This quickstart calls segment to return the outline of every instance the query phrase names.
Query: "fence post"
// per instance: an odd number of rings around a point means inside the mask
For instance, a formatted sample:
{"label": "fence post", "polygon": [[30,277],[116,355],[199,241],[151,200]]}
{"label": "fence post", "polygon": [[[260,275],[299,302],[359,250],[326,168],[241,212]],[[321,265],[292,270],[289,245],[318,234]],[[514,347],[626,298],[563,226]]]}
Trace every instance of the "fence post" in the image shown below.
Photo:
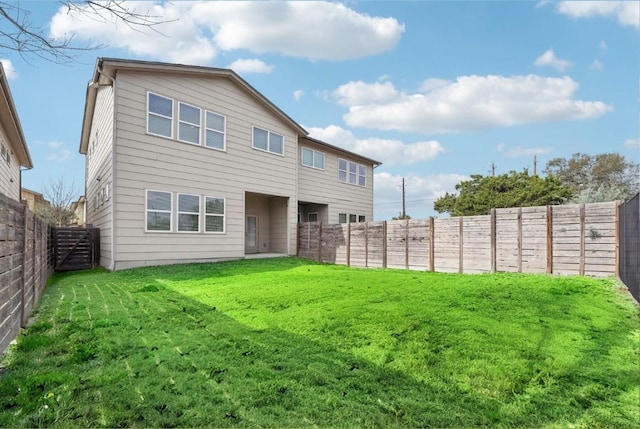
{"label": "fence post", "polygon": [[496,209],[492,207],[490,214],[490,235],[491,245],[490,243],[491,249],[491,272],[493,273],[497,271],[497,240],[496,233],[497,235],[496,226]]}
{"label": "fence post", "polygon": [[406,219],[405,226],[405,269],[409,269],[409,219]]}
{"label": "fence post", "polygon": [[579,246],[580,244],[579,267],[579,275],[584,275],[585,271],[585,264],[586,260],[585,253],[585,204],[583,202],[579,207],[580,226],[579,224],[580,231],[580,241]]}
{"label": "fence post", "polygon": [[518,259],[518,273],[522,273],[522,249],[523,245],[522,240],[522,209],[523,208],[519,207],[517,213],[517,237]]}
{"label": "fence post", "polygon": [[620,219],[620,212],[623,205],[623,201],[616,201],[615,212],[615,218],[614,222],[615,228],[615,257],[614,268],[616,276],[620,279],[620,235],[621,237],[620,230],[621,226]]}
{"label": "fence post", "polygon": [[435,255],[435,245],[434,241],[435,237],[434,224],[435,224],[433,215],[429,219],[429,270],[433,272],[435,269],[435,263],[434,259]]}
{"label": "fence post", "polygon": [[350,262],[351,250],[351,222],[348,222],[347,225],[347,266],[349,267],[351,266]]}
{"label": "fence post", "polygon": [[368,222],[365,222],[365,268],[368,268]]}
{"label": "fence post", "polygon": [[546,207],[546,228],[547,260],[547,273],[553,273],[553,220],[552,216],[553,216],[552,206],[548,205]]}
{"label": "fence post", "polygon": [[322,262],[322,222],[319,222],[318,237],[319,235],[318,244],[318,262]]}
{"label": "fence post", "polygon": [[383,221],[383,241],[382,245],[383,249],[383,268],[387,268],[387,221]]}
{"label": "fence post", "polygon": [[22,258],[21,265],[20,287],[21,291],[20,325],[22,328],[26,327],[26,310],[25,306],[26,302],[26,282],[25,275],[26,277],[25,261],[26,263],[27,236],[26,232],[28,227],[27,222],[27,213],[28,207],[26,204],[21,206],[21,210],[15,212],[15,217],[21,217],[21,219],[15,219],[14,228],[21,224],[23,231],[23,238],[21,242],[21,249],[20,253]]}
{"label": "fence post", "polygon": [[463,216],[460,216],[459,219],[459,273],[463,273]]}

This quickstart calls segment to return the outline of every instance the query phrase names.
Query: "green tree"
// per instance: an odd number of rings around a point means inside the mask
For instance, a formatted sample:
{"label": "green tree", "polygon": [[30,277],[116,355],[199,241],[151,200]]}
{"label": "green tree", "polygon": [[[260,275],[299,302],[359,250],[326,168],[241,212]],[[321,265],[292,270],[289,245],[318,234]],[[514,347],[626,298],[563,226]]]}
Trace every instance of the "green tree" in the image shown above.
{"label": "green tree", "polygon": [[569,186],[573,191],[575,197],[568,202],[599,202],[630,198],[640,190],[640,169],[639,165],[628,160],[622,155],[615,153],[605,153],[591,156],[583,153],[574,153],[571,158],[554,158],[547,163],[544,172],[558,177],[564,185]]}
{"label": "green tree", "polygon": [[521,207],[560,204],[572,196],[571,188],[564,186],[557,177],[550,175],[543,178],[536,175],[532,176],[525,170],[521,172],[511,171],[506,174],[495,176],[472,175],[470,180],[462,181],[455,186],[457,194],[447,193],[434,202],[434,209],[440,213],[448,213],[452,216],[464,216],[489,214],[492,208]]}

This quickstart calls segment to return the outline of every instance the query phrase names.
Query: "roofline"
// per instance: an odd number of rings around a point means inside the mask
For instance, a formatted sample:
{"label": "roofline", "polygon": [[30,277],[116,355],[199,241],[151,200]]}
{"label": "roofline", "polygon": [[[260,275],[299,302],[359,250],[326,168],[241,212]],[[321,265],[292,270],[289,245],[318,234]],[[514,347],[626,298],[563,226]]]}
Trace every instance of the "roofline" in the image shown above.
{"label": "roofline", "polygon": [[18,147],[14,148],[16,151],[16,156],[20,163],[20,165],[29,169],[33,168],[33,164],[29,152],[18,115],[14,103],[4,69],[4,68],[0,62],[0,85],[2,88],[2,92],[8,108],[12,120],[13,130],[18,141],[17,140]]}
{"label": "roofline", "polygon": [[307,136],[303,136],[300,138],[308,140],[312,142],[346,154],[365,160],[373,164],[375,168],[383,164],[380,162],[359,154],[350,151],[334,145],[325,142],[311,137]]}
{"label": "roofline", "polygon": [[80,153],[86,153],[94,110],[98,86],[110,85],[110,81],[115,80],[117,70],[146,71],[151,71],[165,73],[176,73],[210,77],[223,77],[231,80],[246,90],[265,106],[296,130],[298,134],[304,136],[308,135],[307,131],[235,72],[229,69],[159,62],[146,61],[99,57],[97,59],[92,80],[88,83],[80,142]]}

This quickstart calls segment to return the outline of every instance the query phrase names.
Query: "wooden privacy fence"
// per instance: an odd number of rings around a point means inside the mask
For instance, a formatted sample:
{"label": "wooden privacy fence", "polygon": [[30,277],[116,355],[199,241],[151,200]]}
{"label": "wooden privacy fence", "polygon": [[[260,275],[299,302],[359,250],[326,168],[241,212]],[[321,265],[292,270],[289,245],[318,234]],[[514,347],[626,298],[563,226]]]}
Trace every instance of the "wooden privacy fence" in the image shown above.
{"label": "wooden privacy fence", "polygon": [[619,236],[620,240],[619,263],[619,276],[621,280],[627,287],[636,300],[640,303],[640,193],[619,207]]}
{"label": "wooden privacy fence", "polygon": [[489,215],[439,219],[384,221],[362,223],[328,224],[317,222],[301,223],[298,227],[298,256],[324,262],[360,267],[398,268],[447,272],[476,273],[502,271],[511,272],[571,274],[605,276],[617,273],[618,219],[617,202],[589,204],[493,209]]}
{"label": "wooden privacy fence", "polygon": [[36,216],[25,206],[0,193],[0,355],[18,334],[21,327],[26,327],[29,318],[33,309],[37,307],[48,279],[52,271],[53,249],[50,238],[50,229],[44,221]]}
{"label": "wooden privacy fence", "polygon": [[95,268],[99,262],[100,256],[99,251],[100,247],[99,240],[100,236],[99,229],[89,226],[85,228],[54,228],[53,232],[55,253],[54,259],[55,263],[54,267],[56,271],[69,271]]}

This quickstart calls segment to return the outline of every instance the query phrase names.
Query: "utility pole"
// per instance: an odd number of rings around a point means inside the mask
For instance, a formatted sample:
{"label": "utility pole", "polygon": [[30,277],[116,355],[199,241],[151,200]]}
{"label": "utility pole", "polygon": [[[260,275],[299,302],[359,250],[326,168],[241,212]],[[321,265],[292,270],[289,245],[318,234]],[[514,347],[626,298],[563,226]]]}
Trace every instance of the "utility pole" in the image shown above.
{"label": "utility pole", "polygon": [[495,172],[496,166],[494,162],[492,162],[491,165],[491,176],[494,177],[495,177]]}
{"label": "utility pole", "polygon": [[402,181],[402,219],[405,219],[406,217],[406,213],[405,194],[405,179],[403,176]]}
{"label": "utility pole", "polygon": [[538,155],[534,154],[533,165],[533,175],[536,176],[537,174],[537,156]]}

